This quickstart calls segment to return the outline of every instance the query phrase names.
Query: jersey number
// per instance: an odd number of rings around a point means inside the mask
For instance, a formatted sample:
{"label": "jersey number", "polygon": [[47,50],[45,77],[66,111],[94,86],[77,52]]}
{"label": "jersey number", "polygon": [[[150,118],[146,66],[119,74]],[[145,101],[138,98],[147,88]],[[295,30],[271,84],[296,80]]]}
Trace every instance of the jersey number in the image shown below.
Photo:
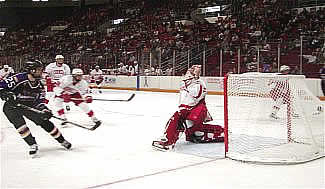
{"label": "jersey number", "polygon": [[11,88],[15,86],[16,85],[15,81],[13,77],[12,77],[5,79],[6,84],[7,83],[8,88]]}

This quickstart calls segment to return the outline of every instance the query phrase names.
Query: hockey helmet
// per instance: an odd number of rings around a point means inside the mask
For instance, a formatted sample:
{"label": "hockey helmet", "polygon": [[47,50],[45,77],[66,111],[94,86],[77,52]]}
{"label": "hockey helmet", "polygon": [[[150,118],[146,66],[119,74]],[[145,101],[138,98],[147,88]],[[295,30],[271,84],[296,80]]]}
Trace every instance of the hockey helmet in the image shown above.
{"label": "hockey helmet", "polygon": [[8,65],[4,65],[3,68],[5,69],[9,69],[9,66]]}
{"label": "hockey helmet", "polygon": [[79,68],[76,68],[72,70],[72,74],[74,81],[74,82],[78,82],[82,80],[83,71]]}
{"label": "hockey helmet", "polygon": [[55,59],[57,60],[58,59],[64,59],[64,56],[62,55],[56,55]]}
{"label": "hockey helmet", "polygon": [[72,75],[83,75],[83,71],[79,68],[76,68],[72,70]]}
{"label": "hockey helmet", "polygon": [[41,78],[43,70],[43,63],[41,61],[37,60],[31,60],[26,62],[24,67],[27,73],[31,74],[34,78]]}

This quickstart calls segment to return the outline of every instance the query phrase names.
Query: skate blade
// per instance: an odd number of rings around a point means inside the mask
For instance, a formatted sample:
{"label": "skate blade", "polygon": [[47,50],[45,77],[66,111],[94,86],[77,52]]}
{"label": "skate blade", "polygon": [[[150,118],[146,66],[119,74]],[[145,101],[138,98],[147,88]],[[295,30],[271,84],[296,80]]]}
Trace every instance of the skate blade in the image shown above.
{"label": "skate blade", "polygon": [[152,148],[159,151],[163,151],[164,152],[169,151],[173,149],[173,146],[163,146],[157,143],[160,141],[153,141],[152,146]]}
{"label": "skate blade", "polygon": [[36,159],[41,157],[39,153],[35,153],[37,154],[29,155],[31,159]]}

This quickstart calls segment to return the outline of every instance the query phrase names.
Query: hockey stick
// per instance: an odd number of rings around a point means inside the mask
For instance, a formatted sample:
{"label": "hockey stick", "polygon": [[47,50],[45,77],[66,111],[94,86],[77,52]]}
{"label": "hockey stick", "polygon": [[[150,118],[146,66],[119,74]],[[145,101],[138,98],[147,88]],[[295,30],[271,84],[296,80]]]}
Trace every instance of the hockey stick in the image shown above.
{"label": "hockey stick", "polygon": [[[98,126],[88,127],[81,125],[77,123],[72,122],[56,116],[52,115],[53,118],[60,120],[75,126],[85,129],[93,131],[94,130],[98,127],[100,126]],[[27,106],[23,104],[18,104],[20,103],[16,104],[16,106],[24,109],[27,110],[40,114],[43,114],[43,112],[34,108]]]}
{"label": "hockey stick", "polygon": [[128,99],[99,99],[95,98],[92,100],[105,101],[117,101],[124,102],[128,102],[132,100],[134,98],[135,94],[134,93],[132,94],[131,95]]}
{"label": "hockey stick", "polygon": [[[132,100],[134,98],[135,94],[134,93],[127,99],[102,99],[94,98],[91,100],[104,101],[111,101],[124,102],[128,102]],[[71,100],[80,100],[85,101],[85,99],[81,98],[71,98]]]}

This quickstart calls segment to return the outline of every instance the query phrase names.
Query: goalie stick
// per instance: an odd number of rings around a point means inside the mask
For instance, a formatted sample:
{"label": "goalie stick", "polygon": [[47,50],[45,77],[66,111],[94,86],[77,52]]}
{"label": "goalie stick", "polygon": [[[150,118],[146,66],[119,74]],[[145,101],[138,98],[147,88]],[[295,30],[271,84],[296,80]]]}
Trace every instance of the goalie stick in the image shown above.
{"label": "goalie stick", "polygon": [[[60,120],[72,125],[85,129],[93,131],[93,130],[97,129],[100,125],[95,125],[91,127],[88,127],[74,122],[66,120],[62,118],[52,115],[53,118]],[[32,111],[39,114],[42,114],[43,112],[34,108],[21,104],[19,104],[19,103],[15,106],[20,107],[27,110]]]}

